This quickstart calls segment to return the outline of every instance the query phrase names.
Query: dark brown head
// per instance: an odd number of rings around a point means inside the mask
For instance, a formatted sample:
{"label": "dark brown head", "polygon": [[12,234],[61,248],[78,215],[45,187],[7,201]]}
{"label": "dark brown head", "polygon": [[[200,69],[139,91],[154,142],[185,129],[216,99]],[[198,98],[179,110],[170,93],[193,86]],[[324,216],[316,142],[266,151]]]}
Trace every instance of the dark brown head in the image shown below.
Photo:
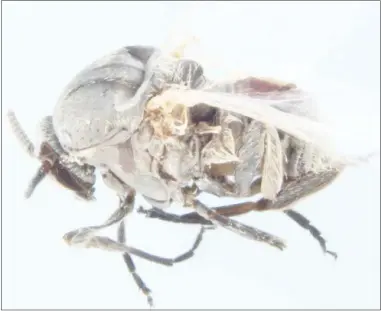
{"label": "dark brown head", "polygon": [[22,129],[13,112],[9,112],[8,115],[11,127],[16,136],[31,156],[38,159],[41,163],[40,167],[31,181],[25,193],[25,197],[29,198],[33,193],[38,184],[48,175],[52,176],[61,186],[75,192],[76,195],[86,200],[90,200],[94,199],[93,195],[95,190],[94,186],[95,182],[95,168],[86,164],[79,164],[70,160],[68,155],[62,149],[56,137],[52,126],[51,117],[45,117],[40,124],[43,136],[39,151],[35,154],[35,148],[25,133]]}
{"label": "dark brown head", "polygon": [[43,142],[41,145],[40,153],[38,157],[41,162],[41,165],[32,180],[25,194],[25,198],[29,198],[38,184],[49,174],[63,187],[73,191],[80,197],[86,200],[90,200],[93,199],[94,187],[93,189],[94,182],[83,180],[76,174],[79,170],[84,174],[88,173],[89,174],[93,173],[93,168],[87,164],[79,165],[75,163],[71,163],[71,167],[65,166],[60,157],[48,142]]}

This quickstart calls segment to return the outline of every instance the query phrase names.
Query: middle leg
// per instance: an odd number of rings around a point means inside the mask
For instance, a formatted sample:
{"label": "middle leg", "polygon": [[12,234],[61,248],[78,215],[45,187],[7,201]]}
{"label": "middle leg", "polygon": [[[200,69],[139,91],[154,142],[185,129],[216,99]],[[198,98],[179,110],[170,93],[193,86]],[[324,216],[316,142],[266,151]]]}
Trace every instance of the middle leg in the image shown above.
{"label": "middle leg", "polygon": [[195,251],[200,244],[205,231],[205,227],[202,227],[191,249],[180,255],[174,258],[167,258],[151,254],[139,249],[126,245],[123,243],[116,241],[104,236],[99,236],[95,234],[100,230],[122,221],[127,214],[132,210],[135,202],[135,191],[130,191],[126,197],[125,201],[119,208],[103,225],[80,228],[69,232],[64,235],[64,240],[70,245],[88,248],[95,248],[104,250],[131,254],[162,265],[171,266],[176,263],[181,262],[193,256]]}

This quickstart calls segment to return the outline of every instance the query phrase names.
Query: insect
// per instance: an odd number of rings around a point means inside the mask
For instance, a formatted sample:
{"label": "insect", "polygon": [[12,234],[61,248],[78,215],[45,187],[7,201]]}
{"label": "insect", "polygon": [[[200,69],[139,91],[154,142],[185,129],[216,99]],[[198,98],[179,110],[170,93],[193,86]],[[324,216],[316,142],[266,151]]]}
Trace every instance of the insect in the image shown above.
{"label": "insect", "polygon": [[[306,103],[306,96],[294,85],[251,77],[224,83],[209,81],[198,63],[192,60],[168,57],[155,48],[142,46],[127,46],[98,60],[79,73],[62,92],[51,116],[45,117],[41,123],[42,141],[37,153],[11,111],[8,115],[12,129],[30,154],[40,160],[41,165],[27,192],[28,198],[43,177],[50,174],[62,185],[86,200],[93,200],[96,169],[100,171],[105,184],[114,190],[120,200],[119,208],[104,224],[72,230],[63,236],[68,244],[95,248],[122,253],[125,262],[136,283],[146,296],[149,304],[153,304],[151,292],[136,271],[131,255],[169,266],[190,258],[200,244],[205,230],[209,228],[221,227],[252,240],[263,242],[282,250],[287,244],[280,238],[230,218],[252,211],[280,210],[311,233],[318,241],[324,251],[336,257],[335,253],[327,250],[325,241],[318,230],[303,216],[290,208],[297,201],[329,185],[340,173],[347,163],[333,154],[325,141],[327,133]],[[137,210],[148,217],[175,222],[201,225],[201,229],[189,251],[173,259],[156,256],[125,244],[125,229],[123,220],[134,208],[136,192],[142,194],[153,207],[149,210]],[[264,197],[256,202],[252,201],[211,209],[198,200],[198,195],[204,191],[220,196],[247,197],[260,193]],[[100,229],[119,223],[117,241],[96,234]],[[194,211],[180,216],[167,213],[164,209],[175,202]]]}

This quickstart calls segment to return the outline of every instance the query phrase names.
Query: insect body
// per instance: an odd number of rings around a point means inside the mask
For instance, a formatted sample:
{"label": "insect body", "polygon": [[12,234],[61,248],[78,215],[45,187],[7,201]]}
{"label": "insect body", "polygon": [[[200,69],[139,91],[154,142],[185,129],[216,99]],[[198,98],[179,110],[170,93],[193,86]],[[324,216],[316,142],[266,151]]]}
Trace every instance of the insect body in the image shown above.
{"label": "insect body", "polygon": [[[134,255],[169,266],[189,258],[198,246],[207,225],[219,226],[256,241],[264,242],[282,250],[287,244],[280,238],[230,218],[250,211],[281,210],[289,217],[311,232],[326,252],[325,240],[306,218],[289,208],[298,200],[326,186],[336,178],[343,168],[342,163],[325,154],[319,143],[314,145],[309,139],[318,137],[319,125],[306,107],[304,94],[294,85],[250,77],[240,80],[216,84],[205,77],[201,66],[192,60],[164,58],[157,49],[150,47],[132,46],[123,48],[95,62],[78,74],[62,93],[52,115],[45,118],[42,124],[43,140],[38,156],[42,164],[31,190],[46,173],[51,172],[59,182],[84,198],[92,198],[95,169],[100,170],[104,181],[120,198],[120,207],[104,224],[71,231],[63,237],[67,243],[122,253],[125,261],[136,282],[152,304],[151,292],[136,272],[130,255]],[[150,211],[138,210],[147,216],[173,222],[199,224],[203,227],[190,250],[174,259],[169,259],[150,254],[125,244],[123,219],[133,209],[136,192],[142,194],[153,207]],[[196,199],[202,190],[220,196],[247,197],[260,193],[264,197],[257,202],[249,201],[212,210]],[[11,112],[10,119],[14,131],[32,155],[34,148]],[[164,208],[176,202],[195,211],[181,216],[166,213]],[[97,235],[98,230],[119,223],[118,241]],[[189,97],[165,97],[171,92],[189,94]]]}

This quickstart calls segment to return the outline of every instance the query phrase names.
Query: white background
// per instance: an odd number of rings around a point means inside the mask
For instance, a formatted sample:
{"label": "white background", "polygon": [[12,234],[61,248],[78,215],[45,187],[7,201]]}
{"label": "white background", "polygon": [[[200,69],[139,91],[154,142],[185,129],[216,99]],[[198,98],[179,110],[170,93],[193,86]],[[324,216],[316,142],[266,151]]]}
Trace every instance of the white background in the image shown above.
{"label": "white background", "polygon": [[[319,103],[347,136],[344,146],[354,151],[379,150],[380,52],[380,2],[363,2],[328,2],[276,3],[247,2],[224,3],[76,2],[3,2],[3,116],[10,107],[15,111],[28,133],[35,139],[35,126],[41,117],[51,112],[61,90],[78,71],[98,57],[122,46],[138,44],[162,45],[170,36],[183,33],[198,35],[204,45],[199,59],[209,60],[208,74],[246,72],[261,76],[270,76],[294,82],[316,95]],[[378,308],[380,298],[380,199],[379,165],[377,158],[373,163],[349,169],[331,187],[300,203],[297,209],[310,218],[329,241],[329,248],[339,253],[338,262],[323,254],[311,236],[281,213],[252,214],[240,217],[242,221],[285,238],[289,246],[283,253],[242,238],[221,229],[207,234],[195,257],[187,262],[171,268],[159,266],[136,258],[138,271],[152,290],[158,308]],[[98,201],[88,204],[75,200],[69,192],[59,188],[51,179],[43,182],[29,201],[23,200],[23,193],[30,178],[35,172],[39,163],[25,154],[12,135],[3,119],[3,196],[2,200],[3,266],[3,308],[147,308],[145,298],[137,289],[120,256],[93,250],[79,250],[68,247],[61,238],[64,233],[78,227],[102,223],[118,204],[114,195],[100,183],[97,187]],[[156,254],[171,256],[183,252],[192,242],[199,228],[174,225],[146,219],[140,215],[133,215],[128,221],[128,243]]]}

